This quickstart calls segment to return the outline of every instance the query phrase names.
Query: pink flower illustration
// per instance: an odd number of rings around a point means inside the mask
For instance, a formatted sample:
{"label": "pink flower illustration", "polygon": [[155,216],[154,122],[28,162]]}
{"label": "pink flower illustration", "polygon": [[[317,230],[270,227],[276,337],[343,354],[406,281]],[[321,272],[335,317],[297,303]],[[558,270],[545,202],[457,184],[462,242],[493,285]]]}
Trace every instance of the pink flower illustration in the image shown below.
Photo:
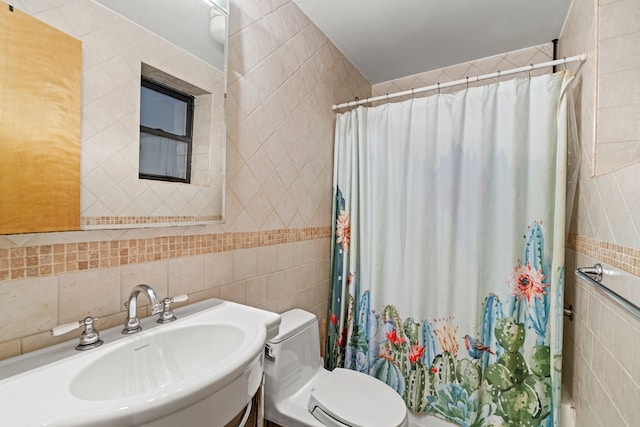
{"label": "pink flower illustration", "polygon": [[392,343],[396,345],[399,345],[406,341],[406,338],[398,337],[395,330],[386,333],[386,338]]}
{"label": "pink flower illustration", "polygon": [[541,299],[545,293],[544,288],[550,285],[542,283],[545,278],[544,274],[542,274],[542,269],[536,270],[532,269],[530,263],[525,264],[527,265],[520,265],[516,267],[509,283],[511,287],[512,295],[516,297],[521,301],[525,299],[530,303],[532,296]]}
{"label": "pink flower illustration", "polygon": [[412,346],[408,356],[409,358],[410,363],[414,363],[423,356],[425,349],[425,348],[419,345],[416,345]]}
{"label": "pink flower illustration", "polygon": [[336,230],[336,234],[337,238],[336,243],[342,243],[342,247],[345,254],[349,252],[350,238],[350,216],[349,212],[341,210],[339,215],[337,219]]}

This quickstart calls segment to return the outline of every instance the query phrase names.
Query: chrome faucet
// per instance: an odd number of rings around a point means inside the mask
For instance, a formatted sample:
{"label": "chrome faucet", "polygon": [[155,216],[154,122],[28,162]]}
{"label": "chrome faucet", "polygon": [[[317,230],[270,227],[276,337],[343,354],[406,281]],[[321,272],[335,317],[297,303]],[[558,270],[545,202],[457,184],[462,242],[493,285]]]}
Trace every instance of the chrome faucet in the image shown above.
{"label": "chrome faucet", "polygon": [[145,284],[139,284],[133,288],[128,300],[125,305],[128,309],[128,316],[121,334],[132,334],[138,332],[142,329],[140,325],[140,321],[137,316],[137,297],[142,292],[146,293],[150,301],[152,309],[152,315],[162,312],[163,306],[152,287]]}

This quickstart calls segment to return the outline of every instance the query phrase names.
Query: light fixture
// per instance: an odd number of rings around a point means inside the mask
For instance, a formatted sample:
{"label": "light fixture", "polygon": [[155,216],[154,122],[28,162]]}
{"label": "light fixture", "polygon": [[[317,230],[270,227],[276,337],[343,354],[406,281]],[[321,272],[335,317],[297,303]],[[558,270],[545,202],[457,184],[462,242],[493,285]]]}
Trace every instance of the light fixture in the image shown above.
{"label": "light fixture", "polygon": [[209,33],[213,40],[220,44],[224,46],[226,41],[227,25],[227,16],[215,7],[211,7],[209,11]]}
{"label": "light fixture", "polygon": [[217,7],[219,10],[228,15],[229,11],[229,0],[202,0],[206,5],[211,6]]}

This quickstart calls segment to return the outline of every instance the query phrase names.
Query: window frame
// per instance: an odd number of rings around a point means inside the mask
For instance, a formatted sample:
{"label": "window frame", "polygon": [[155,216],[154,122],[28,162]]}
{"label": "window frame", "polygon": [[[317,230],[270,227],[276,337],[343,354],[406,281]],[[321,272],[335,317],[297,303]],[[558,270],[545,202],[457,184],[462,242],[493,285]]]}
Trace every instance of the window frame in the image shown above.
{"label": "window frame", "polygon": [[193,133],[195,109],[195,96],[180,91],[144,76],[141,76],[141,88],[144,87],[174,98],[187,103],[185,136],[179,135],[164,131],[161,129],[151,128],[144,126],[140,122],[140,133],[146,133],[185,143],[187,144],[187,149],[186,178],[181,178],[163,175],[148,174],[139,172],[139,179],[144,179],[160,181],[186,183],[190,183],[191,179],[192,152],[193,142]]}

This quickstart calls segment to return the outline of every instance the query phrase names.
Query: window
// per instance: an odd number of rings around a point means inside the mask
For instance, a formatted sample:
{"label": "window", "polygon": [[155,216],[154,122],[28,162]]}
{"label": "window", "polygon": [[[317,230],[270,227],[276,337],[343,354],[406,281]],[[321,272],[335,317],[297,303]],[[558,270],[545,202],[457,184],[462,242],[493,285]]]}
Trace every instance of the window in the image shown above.
{"label": "window", "polygon": [[194,107],[194,97],[178,91],[142,76],[141,85],[139,178],[157,180],[190,183]]}

